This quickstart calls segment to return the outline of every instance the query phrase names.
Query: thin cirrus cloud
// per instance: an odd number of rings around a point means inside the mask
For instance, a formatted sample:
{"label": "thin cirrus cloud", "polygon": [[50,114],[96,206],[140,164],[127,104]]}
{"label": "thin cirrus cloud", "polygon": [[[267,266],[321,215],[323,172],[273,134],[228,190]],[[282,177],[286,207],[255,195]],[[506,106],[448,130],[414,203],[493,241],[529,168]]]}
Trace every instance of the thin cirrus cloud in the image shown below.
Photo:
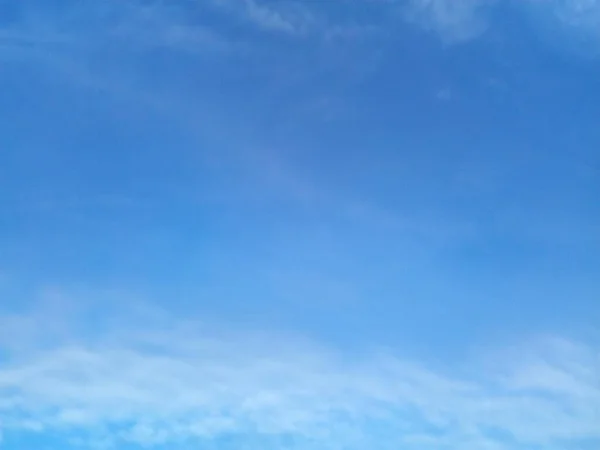
{"label": "thin cirrus cloud", "polygon": [[499,0],[467,0],[463,1],[441,0],[410,0],[406,16],[409,21],[437,34],[445,43],[454,44],[468,42],[482,35],[494,22],[495,9],[507,6],[515,12],[524,15],[535,29],[552,45],[561,49],[581,54],[596,55],[600,48],[600,0],[527,0],[521,1]]}
{"label": "thin cirrus cloud", "polygon": [[211,5],[226,11],[263,30],[282,33],[292,35],[298,35],[305,34],[312,26],[316,25],[316,18],[308,8],[304,6],[302,2],[263,2],[259,0],[213,0]]}
{"label": "thin cirrus cloud", "polygon": [[116,311],[104,325],[96,323],[84,332],[81,326],[90,322],[74,315],[60,321],[48,321],[45,313],[4,314],[0,319],[2,360],[0,368],[0,430],[7,438],[24,431],[56,436],[83,449],[103,444],[109,449],[128,444],[155,447],[193,446],[227,448],[226,441],[236,448],[417,449],[427,448],[496,449],[523,448],[571,449],[599,443],[598,413],[600,406],[599,347],[551,336],[521,343],[519,350],[488,351],[479,361],[443,370],[390,352],[351,354],[289,336],[267,335],[241,331],[216,332],[213,326],[155,312],[151,315],[127,314]]}
{"label": "thin cirrus cloud", "polygon": [[30,48],[42,48],[46,50],[77,50],[88,51],[109,41],[119,41],[122,46],[141,45],[147,47],[159,46],[168,47],[181,51],[196,52],[226,48],[226,41],[209,27],[196,23],[190,23],[185,16],[185,10],[174,6],[169,8],[156,4],[145,5],[137,2],[125,4],[121,2],[108,1],[101,4],[87,1],[79,2],[66,9],[55,7],[41,8],[33,2],[25,1],[18,7],[19,13],[11,20],[0,24],[0,45],[6,47],[19,44],[24,51],[26,46]]}
{"label": "thin cirrus cloud", "polygon": [[406,19],[430,31],[436,32],[445,43],[458,43],[470,40],[484,32],[488,25],[485,10],[494,4],[496,0],[467,0],[463,1],[441,0],[411,0],[406,11]]}
{"label": "thin cirrus cloud", "polygon": [[600,53],[600,2],[596,0],[528,0],[517,5],[530,18],[534,26],[539,32],[542,38],[552,46],[581,56],[594,57]]}
{"label": "thin cirrus cloud", "polygon": [[[57,318],[38,313],[0,314],[0,432],[9,444],[22,434],[53,436],[78,448],[142,445],[150,447],[234,448],[401,449],[505,449],[518,448],[575,449],[598,448],[600,441],[600,350],[597,344],[550,337],[522,342],[520,350],[489,350],[477,360],[441,369],[423,360],[405,358],[401,349],[365,355],[277,334],[262,336],[250,331],[216,332],[212,327],[159,313],[154,320],[115,310],[110,323],[98,324],[96,317]],[[66,15],[28,3],[27,20],[1,25],[0,47],[17,52],[35,50],[78,48],[92,60],[89,48],[108,41],[195,52],[230,49],[228,38],[215,27],[188,21],[184,6],[166,8],[164,2],[142,7],[142,2],[82,2]],[[493,10],[501,1],[414,0],[402,7],[403,18],[438,35],[444,42],[456,44],[473,40],[493,24]],[[212,0],[218,10],[266,32],[302,37],[310,27],[338,26],[332,18],[319,21],[327,2],[287,2]],[[522,6],[534,22],[550,16],[555,29],[581,33],[592,41],[598,35],[599,1],[524,1]],[[304,198],[313,196],[311,186],[296,180],[275,164],[267,167],[270,176]],[[352,204],[358,215],[366,208]],[[368,207],[367,217],[375,216]]]}
{"label": "thin cirrus cloud", "polygon": [[[41,8],[34,2],[24,1],[20,7],[19,20],[0,22],[0,48],[18,45],[22,48],[46,44],[76,46],[109,38],[129,44],[136,43],[148,46],[165,46],[188,52],[200,52],[231,49],[232,37],[229,33],[243,24],[265,32],[300,37],[311,35],[327,37],[334,33],[345,36],[356,36],[356,28],[382,31],[398,25],[398,21],[390,20],[381,21],[381,17],[398,17],[402,23],[412,25],[435,34],[446,44],[459,44],[475,40],[494,25],[496,11],[505,5],[517,14],[526,16],[533,27],[558,39],[570,39],[591,48],[600,47],[600,3],[596,0],[526,0],[519,2],[504,0],[410,0],[406,2],[364,2],[371,10],[378,9],[383,12],[370,19],[353,16],[360,8],[353,8],[350,19],[341,20],[325,2],[301,2],[297,1],[273,2],[258,0],[213,0],[203,3],[174,2],[169,4],[133,2],[125,4],[111,0],[101,3],[85,1],[68,8]],[[207,17],[212,12],[235,26],[226,32],[208,21],[193,19]]]}

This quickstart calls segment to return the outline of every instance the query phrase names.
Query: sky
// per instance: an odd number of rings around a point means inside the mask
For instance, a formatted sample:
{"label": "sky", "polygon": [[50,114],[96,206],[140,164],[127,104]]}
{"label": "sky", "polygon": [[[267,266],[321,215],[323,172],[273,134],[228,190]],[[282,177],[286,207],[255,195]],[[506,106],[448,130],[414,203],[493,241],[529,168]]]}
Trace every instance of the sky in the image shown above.
{"label": "sky", "polygon": [[81,450],[598,450],[600,439],[600,0],[0,0],[0,450]]}

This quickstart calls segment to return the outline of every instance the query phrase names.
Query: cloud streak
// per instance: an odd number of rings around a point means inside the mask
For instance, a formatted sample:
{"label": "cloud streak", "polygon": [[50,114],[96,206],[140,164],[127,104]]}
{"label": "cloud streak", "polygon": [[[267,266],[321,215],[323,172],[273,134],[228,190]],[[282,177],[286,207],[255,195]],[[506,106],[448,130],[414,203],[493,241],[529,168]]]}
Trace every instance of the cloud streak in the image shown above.
{"label": "cloud streak", "polygon": [[244,14],[248,20],[264,30],[281,32],[293,35],[304,34],[314,24],[315,19],[309,11],[301,6],[301,2],[288,4],[289,8],[285,10],[278,9],[273,6],[268,6],[255,0],[246,0],[243,2],[244,8]]}
{"label": "cloud streak", "polygon": [[24,1],[19,5],[17,18],[4,24],[0,23],[0,46],[19,45],[22,49],[24,44],[33,48],[80,50],[88,51],[100,48],[110,43],[119,42],[122,48],[141,47],[160,47],[194,53],[226,48],[227,44],[225,38],[211,28],[187,19],[185,7],[173,4],[168,7],[157,3],[146,5],[140,2],[123,3],[110,0],[101,4],[87,1],[78,2],[67,8],[48,7],[42,8],[34,2]]}
{"label": "cloud streak", "polygon": [[600,49],[600,1],[596,0],[528,0],[524,2],[517,3],[519,9],[524,10],[543,37],[549,44],[562,50],[585,56],[598,56]]}
{"label": "cloud streak", "polygon": [[[78,48],[87,45],[118,41],[124,46],[161,47],[192,53],[230,49],[235,40],[228,34],[242,22],[249,28],[265,32],[296,37],[318,36],[326,40],[333,35],[357,38],[356,29],[387,31],[378,35],[389,34],[390,28],[398,25],[399,20],[363,19],[356,13],[362,9],[354,7],[346,19],[337,16],[334,11],[321,4],[293,0],[281,2],[267,2],[260,0],[213,0],[203,3],[172,2],[168,4],[135,2],[126,3],[110,0],[101,4],[88,1],[79,2],[68,8],[41,8],[33,2],[25,1],[19,6],[20,18],[0,24],[0,48],[17,46],[23,50],[27,47],[67,45]],[[374,5],[363,0],[370,10],[377,9],[386,17],[396,17],[394,10],[402,10],[400,23],[408,23],[436,34],[446,44],[458,44],[468,42],[482,35],[494,22],[494,15],[498,6],[509,4],[516,14],[527,14],[533,24],[546,23],[547,32],[556,36],[573,36],[579,44],[596,48],[600,45],[600,3],[596,0],[528,0],[513,3],[494,0],[410,0],[406,2],[383,2]],[[228,32],[207,23],[208,11],[218,11],[232,27]],[[254,37],[244,36],[258,45]]]}
{"label": "cloud streak", "polygon": [[487,27],[487,18],[484,10],[495,3],[495,0],[466,0],[462,1],[444,0],[411,0],[406,12],[406,16],[408,20],[430,31],[437,33],[444,42],[452,44],[468,41],[482,34]]}
{"label": "cloud streak", "polygon": [[247,448],[371,448],[375,449],[414,448],[509,449],[518,445],[568,449],[587,441],[599,443],[600,373],[598,347],[552,337],[526,343],[519,351],[489,353],[486,362],[441,371],[389,351],[366,355],[346,354],[318,344],[284,336],[225,331],[197,322],[167,317],[163,313],[127,315],[122,312],[91,328],[89,319],[74,315],[60,324],[39,314],[4,315],[0,318],[2,362],[0,366],[0,431],[10,438],[11,433],[48,433],[77,441],[82,449],[102,442],[111,446],[126,443],[143,446],[196,444],[224,446],[223,439],[256,443]]}
{"label": "cloud streak", "polygon": [[410,0],[405,11],[405,17],[407,21],[437,35],[446,44],[451,45],[469,42],[479,37],[494,25],[495,14],[500,6],[507,7],[516,15],[524,15],[535,30],[553,47],[576,54],[596,56],[600,49],[600,0],[528,0],[522,1],[474,0],[455,1],[451,0]]}

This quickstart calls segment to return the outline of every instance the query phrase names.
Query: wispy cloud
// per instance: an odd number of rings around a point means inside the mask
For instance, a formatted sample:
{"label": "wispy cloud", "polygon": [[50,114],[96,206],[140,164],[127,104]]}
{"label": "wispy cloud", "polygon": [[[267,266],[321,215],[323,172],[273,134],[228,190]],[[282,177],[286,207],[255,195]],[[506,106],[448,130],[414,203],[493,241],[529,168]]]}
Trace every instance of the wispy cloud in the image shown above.
{"label": "wispy cloud", "polygon": [[259,4],[256,0],[246,0],[244,4],[249,19],[263,28],[290,33],[301,33],[305,31],[313,20],[307,10],[303,8],[299,9],[299,4],[294,4],[293,10],[284,11],[269,7],[263,4]]}
{"label": "wispy cloud", "polygon": [[[496,0],[466,0],[462,1],[444,0],[409,0],[406,14],[407,20],[437,34],[446,44],[458,44],[477,38],[487,30],[488,26],[493,25],[495,6],[510,4],[516,14],[525,13],[536,28],[540,28],[555,45],[582,53],[597,53],[600,48],[600,0],[528,0],[516,2],[500,2]],[[566,43],[565,40],[576,42]]]}
{"label": "wispy cloud", "polygon": [[317,22],[314,12],[302,2],[294,1],[266,2],[263,0],[211,0],[213,5],[264,31],[276,32],[291,35],[302,35],[307,33]]}
{"label": "wispy cloud", "polygon": [[[334,35],[354,38],[397,26],[399,21],[363,18],[356,12],[362,10],[354,4],[345,21],[320,2],[247,0],[211,0],[207,2],[120,2],[112,0],[100,3],[87,0],[62,9],[41,8],[33,2],[24,1],[19,8],[23,11],[20,21],[0,23],[0,45],[64,42],[66,36],[77,37],[72,42],[101,37],[123,38],[123,43],[168,46],[174,49],[196,52],[227,47],[228,39],[204,20],[194,21],[191,17],[206,17],[207,9],[216,9],[234,20],[241,21],[263,31],[291,36],[306,36],[313,33],[327,39]],[[385,17],[394,16],[393,9],[401,7],[403,20],[437,34],[446,44],[464,43],[478,37],[494,22],[494,7],[503,3],[496,0],[420,0],[371,2],[362,0],[358,2],[371,10],[379,8]],[[512,3],[515,12],[527,10],[534,22],[552,19],[554,32],[561,26],[587,45],[600,45],[600,3],[596,0],[526,0]]]}
{"label": "wispy cloud", "polygon": [[600,51],[600,1],[596,0],[529,0],[517,3],[518,7],[526,11],[535,25],[541,32],[547,41],[560,49],[586,56],[597,56]]}
{"label": "wispy cloud", "polygon": [[123,47],[137,46],[170,48],[177,51],[196,52],[226,48],[226,40],[213,29],[187,19],[185,9],[174,4],[169,7],[159,3],[147,5],[141,2],[125,3],[110,0],[101,4],[88,1],[79,2],[68,8],[41,8],[33,2],[24,1],[19,6],[18,18],[14,20],[0,25],[0,45],[6,47],[12,45],[27,46],[36,48],[61,45],[71,51],[77,49],[88,51],[94,48],[117,42]]}
{"label": "wispy cloud", "polygon": [[489,352],[484,363],[468,364],[442,371],[389,351],[358,356],[295,338],[218,329],[205,323],[166,317],[163,313],[142,314],[104,313],[105,320],[75,314],[65,321],[48,320],[48,309],[40,314],[3,315],[0,320],[0,349],[4,356],[0,368],[0,430],[10,437],[12,432],[61,434],[66,439],[78,439],[80,448],[90,448],[94,443],[152,445],[191,443],[206,445],[237,436],[251,448],[309,448],[308,441],[320,448],[390,448],[507,449],[519,444],[555,449],[576,448],[580,442],[600,442],[600,430],[597,426],[600,403],[599,347],[556,338],[539,339],[511,352]]}
{"label": "wispy cloud", "polygon": [[411,21],[425,28],[438,34],[446,43],[457,43],[467,41],[480,35],[487,27],[487,20],[484,9],[495,3],[495,0],[465,0],[461,1],[447,0],[410,0],[405,16]]}
{"label": "wispy cloud", "polygon": [[565,25],[569,25],[575,27],[580,27],[589,28],[600,23],[600,2],[597,0],[528,0],[528,2],[541,8],[545,8],[556,15]]}

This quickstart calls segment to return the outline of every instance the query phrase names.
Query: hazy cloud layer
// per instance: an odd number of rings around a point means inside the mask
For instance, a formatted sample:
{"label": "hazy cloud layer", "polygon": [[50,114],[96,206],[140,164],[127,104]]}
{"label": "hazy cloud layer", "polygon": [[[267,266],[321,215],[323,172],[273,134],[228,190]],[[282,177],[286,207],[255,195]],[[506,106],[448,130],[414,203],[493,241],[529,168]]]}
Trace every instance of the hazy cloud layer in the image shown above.
{"label": "hazy cloud layer", "polygon": [[[152,45],[166,45],[192,51],[204,51],[208,49],[223,48],[229,43],[226,33],[214,26],[207,26],[206,16],[216,13],[230,20],[237,29],[240,24],[265,32],[300,38],[313,35],[329,38],[334,35],[355,38],[363,35],[356,30],[383,30],[405,22],[434,33],[446,44],[460,44],[478,37],[494,24],[494,14],[501,6],[528,16],[533,25],[545,24],[545,32],[553,34],[556,39],[575,38],[580,45],[600,46],[600,3],[596,0],[525,0],[521,2],[506,0],[422,0],[369,2],[364,0],[347,5],[352,7],[344,20],[323,2],[244,0],[211,0],[207,2],[119,2],[112,0],[100,3],[86,0],[60,8],[56,6],[41,7],[35,2],[26,0],[15,9],[18,13],[6,14],[8,19],[0,22],[0,46],[64,43],[66,38],[73,45],[72,36],[95,38],[126,38],[129,43],[141,42]],[[382,13],[364,19],[358,14],[361,2],[371,11],[378,10]],[[381,21],[382,17],[399,19]]]}
{"label": "hazy cloud layer", "polygon": [[[515,344],[491,348],[472,359],[441,368],[424,359],[407,358],[401,349],[344,352],[328,345],[274,332],[261,334],[250,330],[227,330],[206,321],[171,317],[162,312],[128,313],[118,308],[105,308],[104,298],[94,300],[99,311],[68,312],[63,304],[52,303],[47,309],[18,313],[0,312],[0,436],[9,441],[16,436],[45,436],[79,449],[131,445],[230,449],[437,449],[468,450],[521,448],[563,450],[600,446],[600,348],[597,341],[580,341],[561,336],[531,337]],[[66,9],[24,0],[16,13],[0,17],[0,58],[44,58],[74,78],[115,91],[124,77],[123,91],[147,92],[139,82],[145,75],[126,77],[122,73],[141,73],[130,50],[160,49],[195,56],[263,45],[278,49],[281,42],[322,42],[333,35],[357,40],[365,36],[355,30],[385,30],[385,37],[407,23],[453,45],[472,42],[494,26],[494,9],[506,4],[552,35],[555,43],[567,37],[600,49],[600,1],[516,0],[426,0],[367,2],[370,8],[381,8],[368,19],[338,18],[323,1],[214,0],[202,4],[193,2],[91,1],[72,2]],[[338,201],[345,214],[411,233],[409,241],[449,241],[464,233],[462,224],[437,227],[438,220],[410,222],[366,202]],[[251,155],[260,178],[306,202],[327,203],[329,197],[278,159]],[[282,294],[293,290],[299,301],[327,292],[354,292],[343,283],[326,289],[320,270],[309,258],[310,272],[305,276],[289,275],[280,259],[275,257]],[[563,227],[557,232],[548,232],[554,223],[546,218],[535,221],[528,217],[516,226],[539,239],[555,242],[560,234],[567,243],[594,235],[591,228]],[[204,103],[177,84],[182,80],[198,79],[211,64],[202,64],[180,78],[165,76],[165,86],[182,93],[188,109],[176,105],[177,115],[196,125],[189,112]],[[342,48],[331,46],[315,65],[302,58],[286,72],[278,57],[257,58],[256,66],[265,64],[283,80],[302,71],[320,73],[317,66]],[[555,284],[533,279],[527,273],[516,300],[557,290]],[[574,289],[593,291],[577,279],[559,294],[572,299]],[[442,87],[437,98],[450,104],[457,94]],[[17,305],[20,300],[0,293],[0,305]],[[226,135],[237,135],[231,119],[221,127]],[[287,240],[303,247],[295,225]],[[217,129],[214,111],[208,109],[206,124]],[[366,65],[363,58],[349,59],[345,67]],[[435,278],[433,274],[415,282],[421,288]],[[390,314],[394,299],[381,308],[381,314]],[[359,279],[370,263],[366,257],[364,269],[351,274]],[[52,254],[52,249],[36,248],[33,254]],[[365,294],[363,301],[368,307],[376,296]],[[398,244],[400,233],[390,233],[390,241]],[[396,272],[373,283],[397,279]],[[288,252],[291,261],[297,261],[296,247]],[[239,305],[247,300],[241,283]],[[148,88],[152,100],[163,97]],[[125,294],[119,299],[126,305],[132,300]],[[204,14],[214,14],[214,22],[204,20]],[[316,240],[320,257],[327,252]],[[250,254],[248,267],[259,264]],[[237,72],[241,64],[232,64],[230,73]],[[245,102],[229,104],[231,112]],[[249,83],[244,90],[255,91],[255,84]],[[553,308],[540,301],[534,307]],[[238,279],[227,271],[226,281]],[[148,64],[146,76],[157,68]]]}
{"label": "hazy cloud layer", "polygon": [[444,0],[411,0],[407,12],[408,19],[430,31],[436,32],[444,42],[452,44],[471,40],[484,32],[488,25],[485,9],[494,4],[496,0],[466,0],[462,1]]}
{"label": "hazy cloud layer", "polygon": [[148,446],[221,443],[224,438],[257,443],[247,448],[399,448],[512,448],[517,444],[550,449],[576,448],[581,441],[600,441],[599,417],[600,399],[600,353],[598,347],[554,337],[538,338],[513,348],[491,350],[477,362],[462,363],[444,370],[404,358],[396,351],[343,354],[331,348],[290,337],[237,331],[229,333],[192,321],[167,317],[161,313],[128,315],[120,313],[96,323],[76,314],[65,320],[47,320],[47,312],[2,316],[0,323],[3,359],[0,368],[0,430],[8,436],[19,431],[56,435],[86,448],[102,442],[110,446],[128,442]]}

